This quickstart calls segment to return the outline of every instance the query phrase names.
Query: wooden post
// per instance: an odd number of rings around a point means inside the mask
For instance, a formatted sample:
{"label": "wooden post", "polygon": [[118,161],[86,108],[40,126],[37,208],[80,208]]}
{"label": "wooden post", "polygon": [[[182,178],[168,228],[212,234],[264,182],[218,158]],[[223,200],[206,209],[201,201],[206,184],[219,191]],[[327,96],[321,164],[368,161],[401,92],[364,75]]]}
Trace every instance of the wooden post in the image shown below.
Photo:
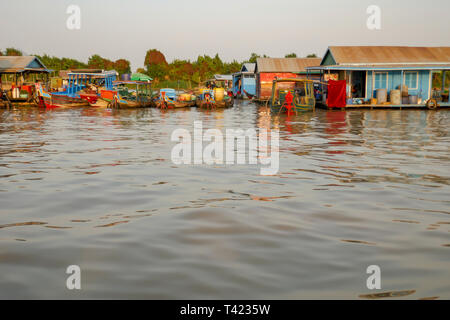
{"label": "wooden post", "polygon": [[402,106],[403,102],[403,84],[405,79],[404,78],[404,70],[401,70],[401,83],[400,88],[401,94],[400,92],[401,99],[400,103]]}
{"label": "wooden post", "polygon": [[446,74],[446,70],[443,70],[442,73],[442,86],[441,90],[442,88],[442,94],[445,89]]}
{"label": "wooden post", "polygon": [[[375,98],[374,94],[375,86],[375,73],[373,69],[372,72],[372,91],[371,96],[373,100]],[[378,102],[377,103],[378,105]]]}

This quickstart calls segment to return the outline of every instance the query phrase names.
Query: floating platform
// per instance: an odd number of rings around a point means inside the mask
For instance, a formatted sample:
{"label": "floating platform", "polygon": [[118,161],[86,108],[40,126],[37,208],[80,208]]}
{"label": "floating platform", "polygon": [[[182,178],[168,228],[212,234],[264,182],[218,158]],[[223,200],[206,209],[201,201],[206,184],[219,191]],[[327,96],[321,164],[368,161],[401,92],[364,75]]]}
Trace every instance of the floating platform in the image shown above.
{"label": "floating platform", "polygon": [[373,104],[358,104],[346,105],[346,107],[341,108],[329,107],[323,104],[319,103],[318,102],[317,107],[331,110],[332,109],[388,109],[422,109],[433,110],[445,108],[450,108],[450,103],[446,102],[444,103],[439,104],[439,106],[435,109],[431,109],[426,106],[427,105],[421,104],[409,104],[395,105],[377,104],[371,105]]}

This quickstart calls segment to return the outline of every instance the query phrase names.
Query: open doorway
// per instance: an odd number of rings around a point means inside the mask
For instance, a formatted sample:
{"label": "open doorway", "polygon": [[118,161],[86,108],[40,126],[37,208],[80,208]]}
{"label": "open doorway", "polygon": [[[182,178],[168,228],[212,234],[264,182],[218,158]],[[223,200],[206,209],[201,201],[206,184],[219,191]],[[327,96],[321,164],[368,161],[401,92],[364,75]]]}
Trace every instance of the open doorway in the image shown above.
{"label": "open doorway", "polygon": [[352,97],[355,98],[365,98],[366,96],[366,72],[364,71],[353,71],[351,77],[351,89]]}

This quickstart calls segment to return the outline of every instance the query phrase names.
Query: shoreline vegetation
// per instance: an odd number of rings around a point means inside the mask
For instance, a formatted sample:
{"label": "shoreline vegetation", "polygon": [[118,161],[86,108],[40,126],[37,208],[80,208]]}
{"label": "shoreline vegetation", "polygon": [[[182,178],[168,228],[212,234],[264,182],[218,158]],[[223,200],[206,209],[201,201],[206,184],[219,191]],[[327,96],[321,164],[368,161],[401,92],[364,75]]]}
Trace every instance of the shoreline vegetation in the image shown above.
{"label": "shoreline vegetation", "polygon": [[[153,83],[155,88],[172,87],[170,88],[190,89],[209,79],[213,78],[215,74],[231,74],[240,71],[243,63],[255,63],[258,57],[269,57],[266,55],[260,55],[256,53],[252,53],[249,59],[241,62],[234,60],[231,62],[224,62],[217,53],[214,57],[206,55],[200,56],[195,61],[180,59],[175,59],[169,63],[162,52],[156,49],[150,49],[146,53],[143,66],[135,71],[147,75],[154,79]],[[60,70],[81,69],[92,69],[115,70],[121,75],[131,73],[131,68],[129,60],[122,58],[114,61],[104,58],[97,54],[91,55],[86,63],[75,59],[63,57],[61,58],[45,54],[43,55],[36,55],[48,69],[54,70],[53,75],[57,75]],[[8,48],[3,51],[0,50],[0,55],[17,56],[23,55],[21,50],[14,48]],[[297,57],[296,53],[285,54],[285,58],[293,58]],[[306,57],[317,57],[317,54],[311,54]]]}

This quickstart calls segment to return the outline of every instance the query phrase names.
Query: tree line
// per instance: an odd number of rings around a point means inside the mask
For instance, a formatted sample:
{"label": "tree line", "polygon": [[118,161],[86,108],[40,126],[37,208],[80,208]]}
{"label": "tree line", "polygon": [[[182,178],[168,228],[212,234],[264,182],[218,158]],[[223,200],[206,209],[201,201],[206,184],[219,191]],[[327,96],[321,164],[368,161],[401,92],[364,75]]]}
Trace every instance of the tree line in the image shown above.
{"label": "tree line", "polygon": [[[230,74],[240,71],[242,63],[255,63],[258,58],[263,57],[269,57],[266,55],[260,55],[256,53],[252,53],[248,60],[241,62],[234,60],[231,62],[224,62],[217,53],[214,57],[207,55],[200,56],[194,61],[188,60],[176,59],[169,63],[166,59],[163,53],[156,49],[150,49],[146,53],[143,67],[137,69],[137,72],[145,74],[153,78],[156,82],[163,81],[170,81],[179,80],[199,83],[211,78],[216,74]],[[36,55],[47,68],[57,71],[73,69],[92,69],[115,70],[121,75],[131,73],[130,61],[122,58],[114,61],[104,58],[97,54],[92,55],[86,63],[70,58],[61,58],[45,54],[43,55]],[[8,48],[3,51],[0,50],[0,55],[17,56],[24,55],[20,50],[13,48]],[[284,56],[287,57],[297,57],[296,53],[291,53]],[[316,57],[315,53],[307,56],[310,57]]]}

